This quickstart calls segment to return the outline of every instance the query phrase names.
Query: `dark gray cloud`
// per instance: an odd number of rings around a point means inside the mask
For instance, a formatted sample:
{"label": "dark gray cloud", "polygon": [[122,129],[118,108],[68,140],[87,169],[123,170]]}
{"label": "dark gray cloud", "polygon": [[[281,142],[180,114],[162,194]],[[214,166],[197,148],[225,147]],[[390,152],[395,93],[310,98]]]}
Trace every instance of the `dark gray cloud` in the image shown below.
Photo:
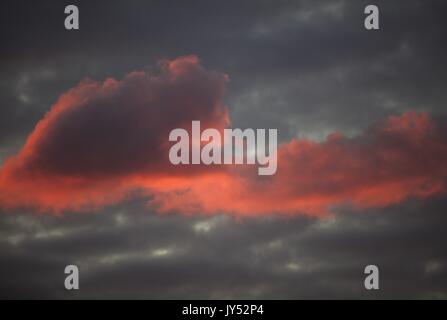
{"label": "dark gray cloud", "polygon": [[[0,163],[20,147],[37,122],[62,93],[86,77],[102,80],[110,76],[121,78],[130,71],[144,68],[161,58],[197,54],[208,69],[226,73],[231,77],[226,97],[235,127],[277,127],[282,140],[298,135],[321,139],[334,130],[354,135],[375,120],[412,109],[440,116],[445,112],[447,69],[446,62],[447,4],[444,0],[374,1],[381,9],[381,31],[368,32],[363,29],[363,10],[368,1],[239,1],[70,1],[80,7],[81,31],[69,32],[63,28],[65,2],[55,1],[3,1],[0,16]],[[445,215],[446,201],[441,198],[423,202],[411,202],[384,209],[365,212],[341,212],[332,218],[320,220],[301,217],[291,219],[263,218],[239,221],[223,216],[207,218],[155,215],[137,201],[106,209],[98,213],[51,216],[25,212],[2,212],[0,218],[0,298],[11,298],[294,298],[447,298]],[[382,290],[373,293],[363,290],[363,267],[370,263],[379,265],[382,272]],[[74,293],[63,290],[64,266],[72,263],[81,266],[81,291]]]}
{"label": "dark gray cloud", "polygon": [[[63,3],[56,1],[44,1],[37,7],[25,1],[7,1],[1,14],[3,49],[1,54],[2,80],[8,85],[2,92],[10,92],[4,99],[1,118],[22,124],[9,130],[22,137],[29,133],[38,115],[42,115],[62,92],[87,77],[101,80],[109,76],[121,77],[131,70],[138,70],[162,57],[196,54],[202,59],[206,67],[229,74],[231,79],[227,96],[235,125],[249,127],[277,125],[283,139],[299,134],[320,138],[335,129],[354,134],[374,120],[410,109],[437,112],[442,112],[445,98],[446,65],[443,60],[446,54],[445,38],[447,30],[444,14],[447,4],[440,0],[409,0],[404,5],[398,1],[376,1],[381,10],[381,31],[369,32],[363,28],[363,10],[368,1],[259,1],[255,7],[251,1],[196,1],[192,3],[153,1],[149,2],[127,1],[124,7],[120,1],[75,1],[81,12],[81,31],[69,32],[63,28]],[[20,82],[20,75],[39,74],[57,74],[47,87],[38,87],[41,81],[30,82],[27,91],[39,92],[39,96],[28,94],[29,104],[35,113],[25,112],[21,118],[13,117],[23,92],[11,92],[12,84]]]}
{"label": "dark gray cloud", "polygon": [[[266,218],[237,221],[225,216],[194,218],[172,215],[165,216],[153,214],[141,203],[135,202],[112,208],[96,214],[69,214],[63,217],[22,214],[7,215],[1,221],[0,254],[0,297],[37,298],[266,298],[273,299],[322,298],[445,298],[447,294],[447,258],[445,250],[446,238],[444,228],[447,218],[444,213],[445,201],[440,199],[430,203],[414,202],[376,212],[342,212],[330,218],[320,220],[302,217],[290,219]],[[376,264],[381,270],[381,289],[375,293],[363,289],[363,268],[369,264]],[[80,289],[77,293],[63,290],[64,266],[77,263],[81,271]]]}

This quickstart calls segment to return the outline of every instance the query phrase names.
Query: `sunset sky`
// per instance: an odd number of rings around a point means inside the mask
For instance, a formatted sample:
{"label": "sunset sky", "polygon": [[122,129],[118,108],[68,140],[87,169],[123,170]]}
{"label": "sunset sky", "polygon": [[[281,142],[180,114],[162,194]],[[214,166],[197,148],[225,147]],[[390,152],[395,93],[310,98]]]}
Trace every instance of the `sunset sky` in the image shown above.
{"label": "sunset sky", "polygon": [[[443,0],[375,1],[380,10],[380,30],[369,31],[364,28],[364,8],[370,1],[329,0],[325,1],[131,1],[5,1],[0,12],[0,249],[0,298],[63,298],[246,299],[447,298],[447,117],[446,4]],[[190,128],[193,120],[199,120],[203,128],[278,129],[277,174],[260,177],[254,165],[200,165],[173,166],[169,161],[169,132],[176,128]],[[68,292],[63,286],[65,265],[79,265],[81,290]],[[364,267],[373,263],[380,269],[380,291],[367,291],[364,287]],[[65,5],[76,4],[80,12],[80,30],[64,29]]]}

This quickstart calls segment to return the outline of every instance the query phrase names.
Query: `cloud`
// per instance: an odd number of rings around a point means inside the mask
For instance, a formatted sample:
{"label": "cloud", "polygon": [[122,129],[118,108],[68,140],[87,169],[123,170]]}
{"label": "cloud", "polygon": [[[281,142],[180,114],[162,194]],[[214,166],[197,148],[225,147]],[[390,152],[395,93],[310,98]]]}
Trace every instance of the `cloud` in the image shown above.
{"label": "cloud", "polygon": [[[364,299],[379,298],[387,299],[436,297],[447,293],[447,267],[445,198],[429,201],[417,201],[380,210],[374,209],[360,215],[346,211],[328,219],[322,219],[299,216],[284,219],[268,217],[238,221],[224,215],[209,217],[187,217],[179,215],[162,216],[146,210],[142,201],[132,201],[101,210],[96,214],[66,214],[63,219],[50,215],[39,216],[29,213],[4,215],[0,222],[0,298],[51,298],[76,299],[80,298],[229,299],[261,299],[360,298]],[[75,293],[63,289],[63,270],[67,264],[76,264],[80,268],[82,289]],[[363,289],[364,266],[375,263],[380,269],[381,290],[374,292]],[[197,225],[212,225],[209,232],[197,231]],[[119,223],[123,214],[128,219],[126,223]]]}
{"label": "cloud", "polygon": [[127,191],[137,186],[134,180],[141,176],[151,179],[170,170],[167,166],[168,142],[168,132],[174,128],[185,126],[193,120],[201,120],[204,126],[223,128],[228,122],[227,109],[222,101],[227,75],[206,71],[195,56],[187,56],[170,61],[165,59],[159,63],[160,74],[154,75],[144,72],[131,72],[120,81],[110,78],[102,82],[86,80],[62,95],[31,133],[19,154],[7,160],[1,170],[0,179],[0,202],[6,206],[29,205],[51,210],[74,209],[103,205],[122,199]]}
{"label": "cloud", "polygon": [[295,139],[280,146],[278,152],[278,173],[271,177],[259,177],[254,166],[245,165],[223,166],[172,166],[168,159],[168,133],[174,128],[189,127],[192,120],[201,120],[202,128],[213,127],[223,130],[230,122],[227,108],[223,102],[225,87],[228,77],[224,74],[206,70],[195,56],[186,56],[171,60],[162,60],[159,64],[160,73],[130,72],[121,81],[110,78],[102,82],[86,80],[62,95],[47,114],[36,126],[19,153],[6,161],[0,172],[0,204],[6,208],[29,206],[43,211],[90,210],[121,201],[136,191],[148,199],[149,205],[161,212],[173,211],[188,214],[230,213],[240,216],[276,213],[322,215],[329,213],[334,207],[348,205],[360,209],[388,206],[412,197],[427,197],[444,193],[447,173],[447,154],[445,126],[436,123],[425,113],[408,112],[400,116],[391,116],[357,137],[348,138],[339,133],[333,133],[323,142]]}
{"label": "cloud", "polygon": [[398,116],[392,116],[372,127],[366,132],[356,138],[347,138],[337,132],[331,135],[322,143],[305,140],[294,140],[281,146],[278,151],[278,173],[271,177],[258,177],[246,167],[218,176],[203,176],[187,183],[181,194],[178,190],[156,194],[155,199],[161,211],[202,212],[233,212],[237,214],[250,215],[266,214],[275,212],[289,214],[302,213],[316,215],[328,214],[334,207],[347,205],[360,209],[390,206],[412,197],[424,198],[445,193],[447,171],[447,146],[445,142],[446,132],[432,121],[427,114],[410,112]]}

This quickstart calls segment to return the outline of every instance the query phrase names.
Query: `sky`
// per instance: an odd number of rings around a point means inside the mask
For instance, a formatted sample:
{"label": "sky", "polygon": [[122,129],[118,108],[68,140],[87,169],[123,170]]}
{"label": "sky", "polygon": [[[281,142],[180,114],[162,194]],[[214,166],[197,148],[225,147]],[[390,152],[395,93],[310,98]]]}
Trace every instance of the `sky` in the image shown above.
{"label": "sky", "polygon": [[[445,110],[447,74],[445,0],[373,1],[380,11],[380,30],[364,29],[366,1],[331,0],[255,1],[72,1],[68,3],[52,0],[35,2],[6,0],[0,13],[0,286],[0,298],[69,299],[447,299],[446,211],[447,207],[447,119]],[[190,127],[192,120],[199,120],[204,128],[274,128],[278,130],[278,171],[272,176],[257,176],[257,169],[249,165],[174,166],[168,161],[170,129]],[[80,290],[70,291],[64,289],[64,266],[76,264],[80,271]],[[373,264],[380,269],[380,290],[364,289],[364,267]],[[80,30],[66,30],[64,9],[69,3],[79,6]]]}

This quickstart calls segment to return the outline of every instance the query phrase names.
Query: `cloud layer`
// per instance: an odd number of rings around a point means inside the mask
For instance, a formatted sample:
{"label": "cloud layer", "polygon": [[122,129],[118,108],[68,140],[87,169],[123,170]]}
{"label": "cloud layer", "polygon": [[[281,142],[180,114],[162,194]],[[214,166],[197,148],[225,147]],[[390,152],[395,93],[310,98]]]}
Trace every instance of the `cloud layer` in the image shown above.
{"label": "cloud layer", "polygon": [[[0,298],[153,298],[302,299],[447,298],[446,197],[440,188],[424,194],[425,180],[443,186],[445,109],[447,98],[447,41],[446,0],[373,1],[381,11],[381,30],[372,33],[364,30],[364,9],[371,1],[322,0],[210,1],[157,1],[75,0],[81,11],[81,32],[67,32],[63,27],[65,2],[53,0],[38,1],[13,0],[2,3],[0,66],[0,208]],[[230,75],[224,99],[234,128],[277,128],[282,155],[276,176],[260,180],[255,168],[233,167],[158,167],[154,150],[142,149],[140,156],[115,154],[115,162],[98,156],[107,145],[83,146],[99,157],[95,160],[79,159],[83,148],[52,142],[52,150],[62,150],[57,157],[39,164],[20,155],[27,138],[62,93],[71,91],[85,77],[97,80],[97,89],[111,76],[121,85],[128,72],[164,57],[175,57],[195,53],[210,70],[220,70]],[[81,267],[81,290],[76,292],[64,290],[64,267],[71,263]],[[364,289],[364,267],[370,263],[380,267],[380,290],[372,292]],[[166,63],[144,72],[146,76],[166,79],[170,69]],[[90,125],[77,132],[89,141],[106,140]],[[123,139],[131,131],[108,130],[108,137]],[[299,214],[303,211],[335,214],[322,219]],[[228,211],[240,217],[251,207],[256,218],[234,218]],[[418,131],[404,121],[429,124]],[[36,209],[49,213],[63,211],[63,217],[52,214],[36,214]],[[177,209],[189,214],[156,214]],[[132,150],[130,142],[116,149]],[[314,196],[314,203],[306,207],[304,201]],[[373,185],[384,191],[373,196]],[[358,208],[346,208],[349,199]],[[226,214],[205,216],[218,210]],[[144,119],[153,126],[163,123]],[[279,214],[259,217],[268,211]],[[154,118],[164,118],[162,110]],[[402,176],[408,184],[398,183]]]}
{"label": "cloud layer", "polygon": [[148,198],[149,205],[161,212],[173,211],[189,214],[231,213],[237,215],[254,215],[274,213],[324,215],[336,206],[346,205],[362,208],[381,207],[397,203],[410,197],[426,197],[444,193],[447,173],[447,150],[445,125],[436,123],[425,113],[408,112],[400,116],[391,116],[354,138],[348,138],[339,133],[333,133],[323,142],[295,139],[281,145],[278,151],[278,173],[271,177],[257,177],[254,167],[249,165],[219,166],[172,166],[168,158],[169,143],[168,134],[172,129],[180,127],[188,128],[192,120],[201,120],[202,128],[213,127],[221,130],[230,124],[228,110],[223,101],[228,75],[204,69],[196,56],[185,56],[172,60],[161,60],[158,66],[159,72],[130,72],[121,81],[110,78],[102,82],[86,80],[62,95],[36,127],[19,153],[6,161],[0,172],[0,204],[7,208],[30,206],[42,211],[89,210],[116,203],[137,192]]}
{"label": "cloud layer", "polygon": [[[93,214],[68,214],[61,218],[50,215],[20,214],[4,214],[0,222],[0,298],[41,299],[49,298],[68,299],[108,298],[119,299],[370,299],[388,299],[447,298],[447,268],[445,199],[431,201],[418,201],[385,209],[366,211],[363,215],[343,211],[327,220],[302,216],[286,219],[266,217],[237,221],[228,216],[188,217],[177,215],[162,216],[145,210],[145,204],[140,202],[124,203]],[[364,266],[374,263],[380,267],[380,289],[373,292],[364,289]],[[64,267],[70,263],[80,267],[80,291],[64,290]]]}

